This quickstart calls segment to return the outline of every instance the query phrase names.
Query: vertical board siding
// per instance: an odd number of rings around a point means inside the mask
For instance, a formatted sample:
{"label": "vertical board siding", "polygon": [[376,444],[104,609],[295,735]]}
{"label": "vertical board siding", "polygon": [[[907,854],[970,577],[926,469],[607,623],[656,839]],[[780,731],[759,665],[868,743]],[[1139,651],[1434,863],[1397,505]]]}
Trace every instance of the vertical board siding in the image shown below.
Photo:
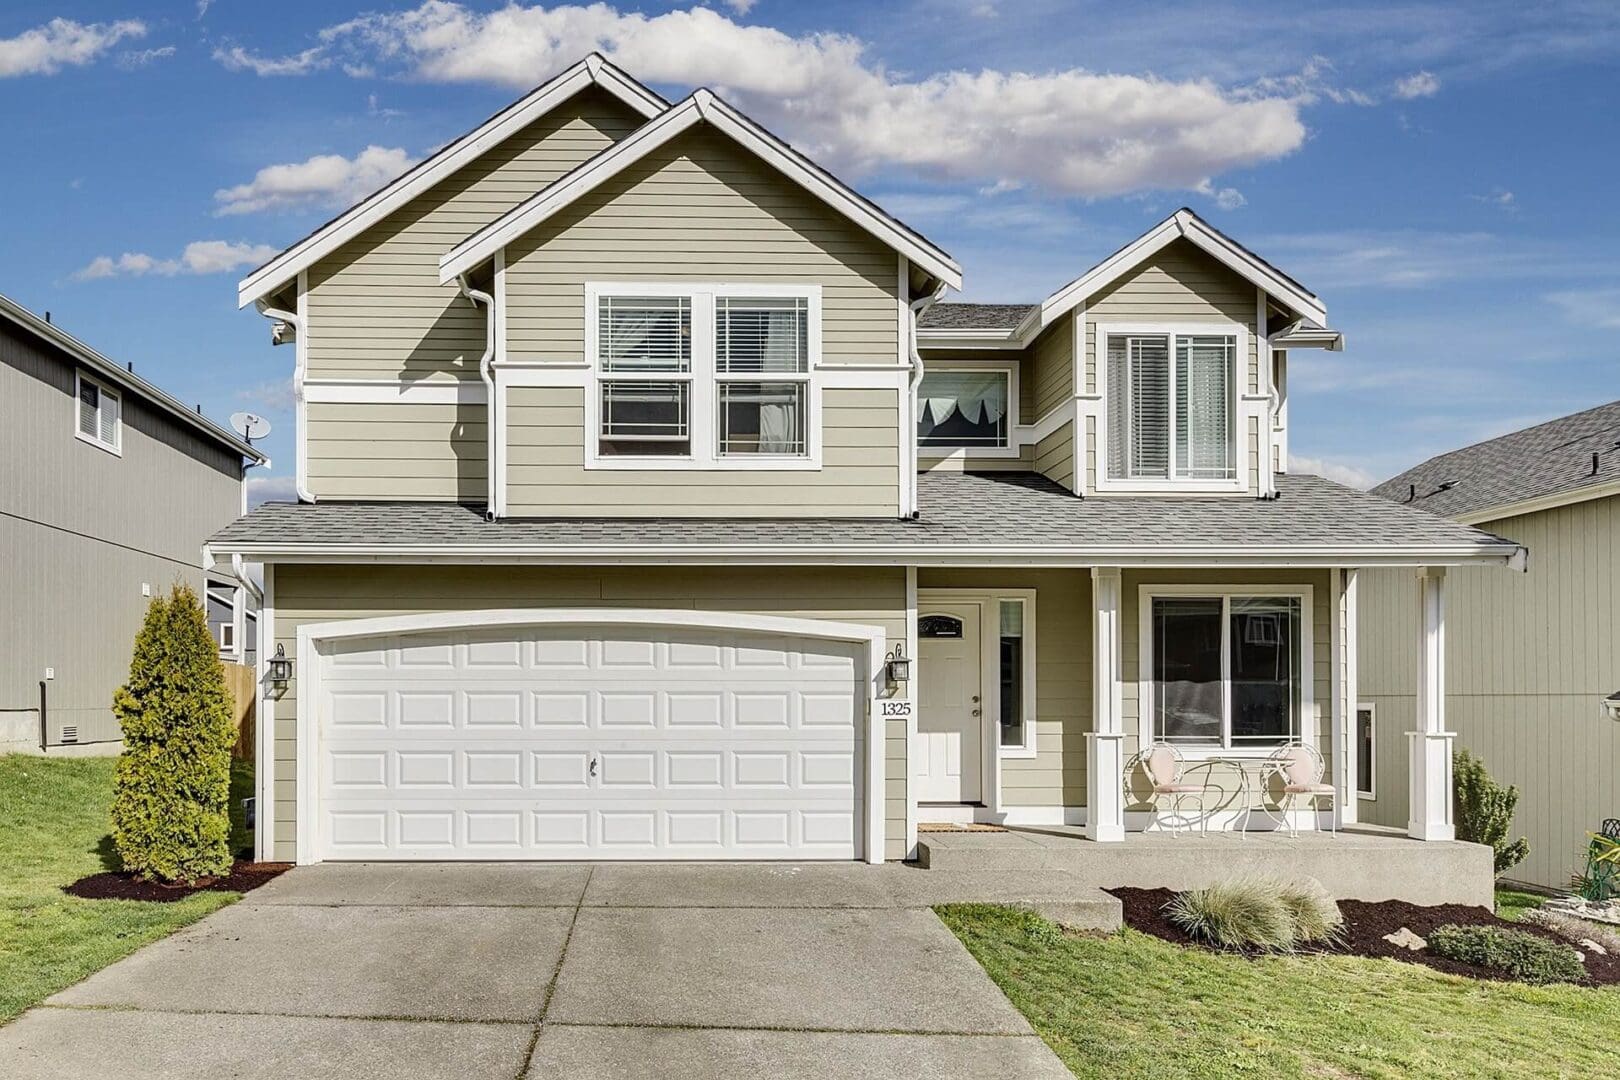
{"label": "vertical board siding", "polygon": [[[478,363],[487,345],[486,313],[474,308],[455,284],[439,284],[438,259],[462,240],[638,127],[642,117],[604,91],[592,88],[578,94],[476,159],[312,267],[308,275],[308,375],[312,378],[359,378],[411,383],[479,380]],[[397,437],[405,428],[374,435],[372,429],[391,424],[399,405],[352,411],[341,424],[328,423],[317,433],[311,407],[310,483],[317,496],[342,499],[421,499],[483,502],[487,493],[482,473],[485,442],[460,431],[484,424],[485,405],[473,403],[449,408],[442,422],[423,426],[413,447]],[[375,458],[361,459],[353,451],[377,437],[389,442],[400,456],[412,459],[408,476],[392,475]]]}
{"label": "vertical board siding", "polygon": [[[1620,725],[1607,719],[1599,701],[1620,686],[1620,497],[1611,496],[1542,512],[1482,523],[1480,527],[1526,545],[1531,551],[1528,574],[1491,567],[1457,568],[1447,572],[1447,727],[1458,734],[1457,746],[1479,755],[1497,781],[1517,785],[1522,792],[1512,832],[1530,839],[1531,855],[1506,876],[1550,887],[1562,886],[1582,858],[1586,834],[1620,811]],[[1414,727],[1418,625],[1415,577],[1412,570],[1362,571],[1360,587],[1360,699],[1377,705],[1377,799],[1361,803],[1364,819],[1397,827],[1407,824],[1407,735]]]}
{"label": "vertical board siding", "polygon": [[[1140,590],[1143,585],[1209,585],[1214,596],[1222,585],[1311,585],[1312,686],[1313,700],[1311,712],[1302,718],[1304,730],[1318,733],[1316,745],[1326,764],[1325,776],[1331,778],[1333,765],[1331,628],[1334,606],[1328,571],[1278,568],[1250,570],[1169,571],[1127,570],[1123,575],[1121,643],[1124,690],[1122,711],[1127,756],[1140,750],[1141,686],[1150,673],[1141,670]],[[1235,790],[1235,782],[1214,772],[1209,780]]]}
{"label": "vertical board siding", "polygon": [[515,516],[899,516],[898,489],[901,461],[899,442],[899,394],[893,390],[830,388],[822,390],[823,465],[816,471],[678,470],[585,469],[585,392],[577,387],[514,387],[507,393],[508,511]]}
{"label": "vertical board siding", "polygon": [[113,690],[127,678],[132,646],[147,606],[143,583],[156,595],[183,581],[203,593],[202,544],[240,514],[241,458],[142,402],[133,392],[121,391],[121,454],[115,455],[76,438],[75,363],[66,355],[23,332],[0,328],[0,402],[4,403],[5,423],[0,425],[0,591],[8,629],[0,655],[0,711],[37,714],[44,670],[53,667],[55,676],[46,687],[52,741],[66,724],[78,727],[81,742],[117,739],[120,733],[110,711]]}
{"label": "vertical board siding", "polygon": [[723,136],[702,124],[648,155],[513,243],[507,252],[508,348],[514,359],[579,360],[584,356],[584,286],[587,281],[810,282],[821,284],[823,361],[894,362],[898,353],[896,261],[894,251]]}
{"label": "vertical board siding", "polygon": [[[413,613],[510,608],[591,607],[682,608],[810,618],[867,624],[881,628],[888,640],[904,640],[906,619],[905,572],[899,568],[571,568],[515,567],[318,566],[282,564],[275,571],[276,639],[294,656],[300,624]],[[293,684],[276,705],[274,806],[267,810],[276,822],[275,859],[296,860],[297,690]],[[866,795],[884,801],[886,859],[902,859],[906,853],[906,787],[908,776],[905,721],[890,721],[885,731],[885,790]]]}
{"label": "vertical board siding", "polygon": [[[1083,807],[1086,803],[1086,734],[1092,727],[1091,587],[1088,570],[934,570],[919,570],[919,589],[944,588],[968,590],[1035,589],[1036,628],[1036,756],[1032,758],[1002,758],[1002,806],[1007,807]],[[994,621],[985,630],[993,633]]]}

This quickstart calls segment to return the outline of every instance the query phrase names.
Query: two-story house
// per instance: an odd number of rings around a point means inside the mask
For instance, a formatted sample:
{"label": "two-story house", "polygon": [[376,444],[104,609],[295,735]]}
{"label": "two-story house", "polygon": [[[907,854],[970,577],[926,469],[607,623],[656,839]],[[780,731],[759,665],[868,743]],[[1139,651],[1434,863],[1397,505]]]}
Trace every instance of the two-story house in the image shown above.
{"label": "two-story house", "polygon": [[212,534],[243,513],[245,470],[266,460],[258,449],[49,321],[0,295],[0,604],[6,624],[0,656],[0,752],[116,753],[122,736],[111,707],[114,690],[127,679],[133,643],[151,597],[182,581],[208,600],[224,660],[243,662],[249,600],[229,576],[205,575],[202,546]]}
{"label": "two-story house", "polygon": [[[239,289],[296,352],[299,503],[264,506],[215,536],[212,553],[264,565],[263,657],[287,661],[260,707],[260,856],[281,859],[901,859],[916,849],[919,822],[1082,823],[1096,840],[1117,841],[1154,817],[1129,785],[1129,759],[1162,743],[1233,773],[1290,741],[1319,748],[1338,792],[1350,793],[1357,568],[1398,565],[1422,573],[1427,693],[1413,773],[1415,835],[1449,837],[1449,782],[1438,663],[1446,566],[1521,562],[1517,544],[1287,469],[1289,352],[1341,345],[1319,297],[1188,211],[1180,211],[1037,304],[940,304],[963,276],[952,257],[707,90],[672,105],[594,55],[571,68],[249,275]],[[1264,826],[1250,787],[1232,777],[1206,816],[1218,827]],[[1353,799],[1300,812],[1308,826],[1354,813]]]}

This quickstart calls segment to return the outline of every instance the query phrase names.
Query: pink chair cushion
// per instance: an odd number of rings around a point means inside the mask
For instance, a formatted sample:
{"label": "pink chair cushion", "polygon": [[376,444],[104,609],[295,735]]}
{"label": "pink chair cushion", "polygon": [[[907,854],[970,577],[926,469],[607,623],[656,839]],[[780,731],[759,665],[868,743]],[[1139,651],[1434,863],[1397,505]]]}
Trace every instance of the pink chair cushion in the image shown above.
{"label": "pink chair cushion", "polygon": [[1154,793],[1166,794],[1173,793],[1188,793],[1199,792],[1204,789],[1201,785],[1182,783],[1171,783],[1169,784],[1154,784]]}
{"label": "pink chair cushion", "polygon": [[1319,784],[1322,775],[1316,759],[1304,746],[1292,746],[1278,751],[1278,762],[1286,784],[1285,791],[1291,792]]}
{"label": "pink chair cushion", "polygon": [[1179,763],[1175,751],[1165,746],[1151,748],[1143,757],[1143,765],[1149,779],[1154,786],[1155,791],[1159,791],[1176,782]]}
{"label": "pink chair cushion", "polygon": [[1317,783],[1305,784],[1288,784],[1283,787],[1284,793],[1291,794],[1333,794],[1335,789],[1329,784]]}

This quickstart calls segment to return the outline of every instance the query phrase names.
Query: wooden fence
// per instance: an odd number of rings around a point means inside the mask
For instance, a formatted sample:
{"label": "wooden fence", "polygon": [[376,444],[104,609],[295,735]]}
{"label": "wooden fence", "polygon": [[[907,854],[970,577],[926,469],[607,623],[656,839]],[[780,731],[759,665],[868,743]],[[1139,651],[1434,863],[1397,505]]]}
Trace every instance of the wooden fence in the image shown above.
{"label": "wooden fence", "polygon": [[255,669],[250,666],[231,663],[222,663],[228,687],[233,699],[233,718],[237,728],[238,736],[233,751],[233,759],[253,761],[255,754],[256,722]]}

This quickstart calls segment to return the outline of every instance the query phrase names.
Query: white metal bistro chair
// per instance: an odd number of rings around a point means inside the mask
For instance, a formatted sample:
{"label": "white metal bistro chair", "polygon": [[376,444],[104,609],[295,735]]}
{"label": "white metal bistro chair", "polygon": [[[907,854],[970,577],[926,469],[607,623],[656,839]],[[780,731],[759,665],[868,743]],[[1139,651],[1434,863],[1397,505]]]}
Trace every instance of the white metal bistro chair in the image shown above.
{"label": "white metal bistro chair", "polygon": [[1269,758],[1270,767],[1281,784],[1281,809],[1291,837],[1298,838],[1298,824],[1294,811],[1301,800],[1314,809],[1324,799],[1330,804],[1330,834],[1337,836],[1338,793],[1332,784],[1324,781],[1325,764],[1319,752],[1309,744],[1295,743],[1277,748]]}
{"label": "white metal bistro chair", "polygon": [[[1194,783],[1185,779],[1183,773],[1183,755],[1174,745],[1161,743],[1150,746],[1139,754],[1138,759],[1150,785],[1149,799],[1155,814],[1162,821],[1162,802],[1169,800],[1173,817],[1183,823],[1183,828],[1191,828],[1183,810],[1184,803],[1190,799],[1197,800],[1201,833],[1206,836],[1209,816],[1205,805],[1206,783]],[[1176,836],[1180,830],[1172,825],[1171,836]]]}

